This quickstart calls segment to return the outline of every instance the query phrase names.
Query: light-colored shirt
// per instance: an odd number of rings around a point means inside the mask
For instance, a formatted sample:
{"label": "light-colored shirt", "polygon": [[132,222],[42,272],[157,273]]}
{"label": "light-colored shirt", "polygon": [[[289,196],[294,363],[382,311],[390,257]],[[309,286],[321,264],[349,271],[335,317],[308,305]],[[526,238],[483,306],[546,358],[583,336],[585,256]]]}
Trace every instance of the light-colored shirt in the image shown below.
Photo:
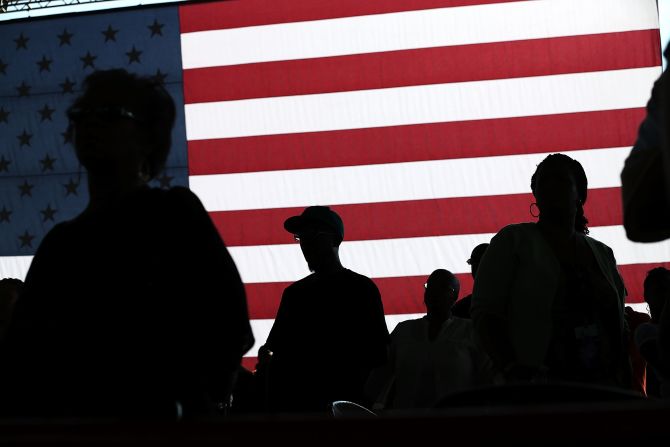
{"label": "light-colored shirt", "polygon": [[431,408],[443,397],[451,393],[468,389],[490,382],[491,375],[490,361],[476,342],[472,322],[469,320],[453,317],[444,322],[438,335],[431,341],[428,334],[429,322],[427,316],[419,319],[405,321],[397,325],[391,336],[390,365],[395,378],[394,390],[389,407],[396,408]]}

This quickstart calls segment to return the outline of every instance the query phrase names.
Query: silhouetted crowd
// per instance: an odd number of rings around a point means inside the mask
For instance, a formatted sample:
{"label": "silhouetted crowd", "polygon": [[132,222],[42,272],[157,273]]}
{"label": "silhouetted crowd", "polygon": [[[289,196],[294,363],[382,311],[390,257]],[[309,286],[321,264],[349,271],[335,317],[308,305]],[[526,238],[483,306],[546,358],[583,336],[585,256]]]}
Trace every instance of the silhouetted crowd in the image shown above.
{"label": "silhouetted crowd", "polygon": [[[460,280],[444,266],[436,266],[421,289],[427,313],[422,318],[400,322],[389,335],[379,290],[371,279],[345,267],[338,252],[346,230],[341,217],[327,206],[311,206],[282,224],[298,243],[312,274],[286,287],[267,342],[259,348],[257,368],[252,372],[241,367],[241,358],[254,344],[243,283],[229,252],[199,199],[186,188],[156,189],[147,185],[164,168],[176,113],[173,100],[158,82],[119,69],[95,72],[86,79],[83,92],[67,110],[76,156],[88,173],[89,206],[75,219],[57,224],[40,243],[24,282],[12,278],[0,281],[0,347],[3,361],[0,415],[7,417],[73,417],[182,419],[252,413],[327,413],[343,402],[364,411],[382,412],[521,402],[660,399],[670,397],[670,271],[661,266],[650,270],[643,284],[650,315],[626,307],[626,290],[611,248],[590,236],[584,209],[588,194],[587,177],[579,162],[564,154],[549,154],[528,180],[535,200],[529,207],[537,222],[509,223],[486,244],[474,246],[469,260],[474,283],[472,294],[459,300]],[[670,92],[667,71],[655,84],[637,142],[622,172],[625,231],[634,241],[657,241],[670,237]]]}

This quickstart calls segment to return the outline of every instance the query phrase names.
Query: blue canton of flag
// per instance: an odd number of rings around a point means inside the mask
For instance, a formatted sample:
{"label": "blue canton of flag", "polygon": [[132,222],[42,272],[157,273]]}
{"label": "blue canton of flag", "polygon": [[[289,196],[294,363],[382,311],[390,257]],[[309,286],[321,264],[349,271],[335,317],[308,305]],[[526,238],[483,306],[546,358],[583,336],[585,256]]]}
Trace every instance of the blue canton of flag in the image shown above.
{"label": "blue canton of flag", "polygon": [[[98,69],[123,68],[138,74],[152,76],[164,83],[177,104],[177,119],[173,135],[173,144],[165,171],[154,182],[154,186],[168,187],[188,184],[178,12],[175,6],[62,18],[25,21],[0,25],[0,34],[3,44],[0,48],[0,256],[28,259],[35,251],[46,233],[58,222],[74,218],[84,209],[88,201],[85,170],[78,163],[66,131],[68,123],[65,112],[81,90],[83,81],[87,75]],[[12,263],[5,262],[0,277],[13,276]]]}

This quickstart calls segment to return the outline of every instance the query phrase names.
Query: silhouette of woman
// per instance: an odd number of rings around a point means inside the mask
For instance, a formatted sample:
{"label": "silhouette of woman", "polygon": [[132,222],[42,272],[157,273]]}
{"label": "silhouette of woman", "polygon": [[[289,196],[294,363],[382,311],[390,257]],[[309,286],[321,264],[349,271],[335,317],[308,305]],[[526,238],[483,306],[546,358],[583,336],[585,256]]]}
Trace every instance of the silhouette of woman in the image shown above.
{"label": "silhouette of woman", "polygon": [[45,237],[34,258],[7,338],[17,396],[10,411],[23,415],[64,416],[177,417],[208,412],[216,403],[226,400],[242,355],[253,344],[243,285],[229,253],[200,201],[187,188],[151,189],[146,183],[161,171],[169,151],[171,129],[175,119],[175,104],[163,87],[149,79],[120,70],[94,72],[85,80],[83,93],[67,111],[77,157],[87,171],[90,200],[86,209],[75,219],[56,225]]}
{"label": "silhouette of woman", "polygon": [[587,178],[579,162],[563,154],[551,154],[540,163],[531,180],[531,187],[539,213],[539,222],[509,225],[501,230],[493,239],[479,267],[474,286],[472,312],[477,332],[504,380],[553,379],[629,387],[630,369],[624,342],[624,305],[625,291],[612,250],[604,244],[588,236],[587,221],[583,208],[587,195]]}

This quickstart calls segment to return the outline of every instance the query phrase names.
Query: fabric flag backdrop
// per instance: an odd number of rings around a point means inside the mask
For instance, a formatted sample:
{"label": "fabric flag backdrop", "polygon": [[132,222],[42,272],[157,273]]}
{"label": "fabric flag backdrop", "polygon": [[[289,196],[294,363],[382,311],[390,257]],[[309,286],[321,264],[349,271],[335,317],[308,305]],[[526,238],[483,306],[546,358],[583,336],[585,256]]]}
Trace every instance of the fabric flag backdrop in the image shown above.
{"label": "fabric flag backdrop", "polygon": [[613,248],[632,303],[642,303],[642,281],[647,270],[670,262],[669,244],[634,244],[627,240],[622,227],[619,174],[635,138],[653,82],[661,72],[658,14],[654,0],[379,0],[371,3],[354,0],[244,0],[203,3],[7,24],[0,28],[5,46],[0,49],[0,155],[0,240],[2,276],[23,276],[42,236],[55,222],[75,216],[85,204],[84,177],[64,139],[64,111],[84,76],[95,68],[123,67],[162,79],[177,101],[183,102],[168,168],[158,185],[187,184],[201,198],[232,253],[246,286],[256,343],[245,363],[251,365],[273,322],[284,286],[309,274],[299,248],[282,228],[283,220],[310,205],[330,205],[343,217],[346,231],[340,254],[346,267],[372,277],[381,290],[390,330],[399,321],[423,313],[422,283],[436,267],[457,272],[465,296],[472,288],[467,260],[474,245],[488,241],[505,224],[530,220],[530,178],[537,164],[548,153],[565,151],[584,165],[590,186],[586,211],[592,235]]}

